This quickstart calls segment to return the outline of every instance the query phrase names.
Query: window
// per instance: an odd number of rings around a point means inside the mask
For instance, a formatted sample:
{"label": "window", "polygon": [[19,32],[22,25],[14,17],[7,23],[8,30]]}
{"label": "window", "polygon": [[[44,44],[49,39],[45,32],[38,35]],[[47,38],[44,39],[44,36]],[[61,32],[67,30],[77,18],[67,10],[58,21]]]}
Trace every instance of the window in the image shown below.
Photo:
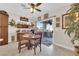
{"label": "window", "polygon": [[37,28],[39,29],[43,29],[43,22],[37,21]]}

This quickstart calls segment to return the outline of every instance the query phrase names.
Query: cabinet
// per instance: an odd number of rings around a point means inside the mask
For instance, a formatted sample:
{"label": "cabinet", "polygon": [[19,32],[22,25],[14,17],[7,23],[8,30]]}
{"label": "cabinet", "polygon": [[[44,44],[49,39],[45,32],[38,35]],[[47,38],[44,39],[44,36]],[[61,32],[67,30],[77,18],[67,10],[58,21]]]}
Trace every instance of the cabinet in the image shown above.
{"label": "cabinet", "polygon": [[0,38],[4,40],[0,42],[0,45],[3,45],[8,44],[8,19],[9,15],[6,13],[8,12],[6,12],[2,10],[0,12]]}

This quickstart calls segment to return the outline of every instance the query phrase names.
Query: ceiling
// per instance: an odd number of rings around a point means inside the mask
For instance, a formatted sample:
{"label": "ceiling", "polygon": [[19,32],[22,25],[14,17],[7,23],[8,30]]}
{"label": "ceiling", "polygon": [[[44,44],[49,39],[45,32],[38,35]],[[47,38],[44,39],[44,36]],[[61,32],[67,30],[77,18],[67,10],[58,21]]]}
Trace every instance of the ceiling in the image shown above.
{"label": "ceiling", "polygon": [[[36,11],[32,14],[29,9],[25,9],[21,6],[21,3],[0,3],[0,10],[5,10],[13,15],[20,16],[18,17],[23,16],[28,17],[30,19],[35,19],[39,16],[43,15],[44,13],[51,12],[51,11],[54,12],[54,10],[60,8],[64,6],[69,5],[69,3],[42,3],[38,8],[42,10],[42,12],[38,12]],[[28,8],[29,7],[27,3],[26,2],[26,7]]]}

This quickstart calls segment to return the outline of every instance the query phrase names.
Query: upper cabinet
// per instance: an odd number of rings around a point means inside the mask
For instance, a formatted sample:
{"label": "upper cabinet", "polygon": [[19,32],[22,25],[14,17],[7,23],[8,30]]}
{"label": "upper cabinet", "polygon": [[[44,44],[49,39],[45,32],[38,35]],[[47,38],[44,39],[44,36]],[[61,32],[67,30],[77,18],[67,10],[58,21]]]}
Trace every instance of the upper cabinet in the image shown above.
{"label": "upper cabinet", "polygon": [[8,26],[8,19],[9,15],[7,14],[8,13],[2,10],[0,12],[0,26]]}
{"label": "upper cabinet", "polygon": [[9,17],[7,13],[8,12],[6,12],[2,10],[0,12],[0,38],[4,40],[0,42],[0,45],[3,45],[8,44],[8,17]]}

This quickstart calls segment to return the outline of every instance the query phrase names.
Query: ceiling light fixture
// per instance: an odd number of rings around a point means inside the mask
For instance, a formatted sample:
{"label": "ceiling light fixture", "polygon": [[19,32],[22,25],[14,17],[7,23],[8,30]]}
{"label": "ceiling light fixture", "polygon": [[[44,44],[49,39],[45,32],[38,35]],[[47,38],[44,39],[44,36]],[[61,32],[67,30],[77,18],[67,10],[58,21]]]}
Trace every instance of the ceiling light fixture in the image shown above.
{"label": "ceiling light fixture", "polygon": [[28,3],[29,6],[30,4],[30,8],[27,8],[25,4],[21,4],[22,7],[24,7],[24,9],[30,9],[32,14],[33,12],[34,14],[35,10],[36,10],[40,12],[42,11],[36,7],[38,7],[42,4],[40,3],[35,3],[37,4],[32,3]]}

